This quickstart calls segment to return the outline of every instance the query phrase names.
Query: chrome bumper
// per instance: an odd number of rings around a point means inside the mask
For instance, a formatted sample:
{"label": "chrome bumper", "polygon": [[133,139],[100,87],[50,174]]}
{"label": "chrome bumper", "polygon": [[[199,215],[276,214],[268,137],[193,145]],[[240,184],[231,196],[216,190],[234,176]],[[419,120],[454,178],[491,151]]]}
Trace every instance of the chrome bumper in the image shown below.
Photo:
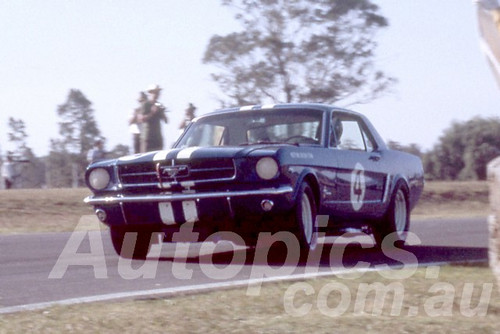
{"label": "chrome bumper", "polygon": [[264,196],[285,195],[293,192],[293,188],[290,186],[284,186],[279,188],[272,188],[255,190],[241,191],[190,193],[169,193],[149,195],[141,195],[133,196],[125,195],[109,196],[105,197],[97,196],[89,196],[84,199],[84,203],[91,205],[99,205],[123,203],[135,203],[158,202],[186,201],[203,199],[226,198],[240,197],[257,196]]}

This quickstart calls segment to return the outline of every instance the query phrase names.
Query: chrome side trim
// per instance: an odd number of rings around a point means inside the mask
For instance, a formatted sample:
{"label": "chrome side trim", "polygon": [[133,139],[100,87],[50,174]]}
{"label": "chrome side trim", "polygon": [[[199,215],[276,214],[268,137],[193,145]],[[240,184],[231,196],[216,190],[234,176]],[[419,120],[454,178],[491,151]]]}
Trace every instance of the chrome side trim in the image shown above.
{"label": "chrome side trim", "polygon": [[179,193],[175,194],[171,193],[148,195],[131,195],[103,196],[105,197],[97,196],[89,196],[84,199],[84,203],[91,205],[95,205],[123,203],[134,203],[157,202],[161,202],[184,201],[204,199],[241,197],[265,195],[282,195],[292,193],[294,189],[290,186],[285,186],[278,188],[271,188],[255,190],[218,192],[196,193]]}
{"label": "chrome side trim", "polygon": [[388,200],[390,191],[391,179],[391,175],[389,174],[386,175],[386,180],[384,192],[383,196],[382,203],[386,203]]}

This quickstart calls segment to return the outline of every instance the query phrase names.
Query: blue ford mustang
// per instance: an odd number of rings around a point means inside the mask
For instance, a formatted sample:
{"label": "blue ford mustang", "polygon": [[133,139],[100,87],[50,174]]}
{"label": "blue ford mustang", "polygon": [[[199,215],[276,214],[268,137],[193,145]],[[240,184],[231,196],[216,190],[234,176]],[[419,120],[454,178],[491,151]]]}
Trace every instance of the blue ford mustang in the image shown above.
{"label": "blue ford mustang", "polygon": [[[302,250],[312,250],[316,245],[318,232],[324,232],[328,235],[338,235],[348,231],[372,232],[377,246],[389,235],[395,236],[393,244],[403,244],[409,227],[409,217],[421,194],[424,182],[422,164],[418,157],[388,148],[368,119],[359,113],[321,104],[278,104],[226,109],[199,117],[192,122],[171,149],[123,157],[91,164],[86,171],[86,182],[93,194],[84,201],[94,206],[98,218],[110,227],[111,236],[116,252],[122,256],[142,259],[148,254],[152,233],[163,232],[165,241],[172,241],[172,236],[184,224],[190,223],[202,240],[219,231],[229,231],[238,234],[246,244],[254,244],[260,232],[290,231],[296,236]],[[137,232],[137,239],[131,250],[125,251],[125,236],[127,232]],[[328,224],[318,224],[318,215],[329,216]]]}

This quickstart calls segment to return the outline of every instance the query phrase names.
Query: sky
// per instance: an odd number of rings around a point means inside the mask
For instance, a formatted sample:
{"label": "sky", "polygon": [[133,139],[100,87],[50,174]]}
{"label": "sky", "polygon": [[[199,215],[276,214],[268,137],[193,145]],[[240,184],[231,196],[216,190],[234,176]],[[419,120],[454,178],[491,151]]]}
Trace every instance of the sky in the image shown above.
{"label": "sky", "polygon": [[[154,83],[163,88],[160,100],[169,110],[170,123],[164,127],[165,147],[171,146],[179,134],[178,128],[189,101],[197,107],[198,116],[219,108],[217,100],[221,93],[209,76],[215,70],[201,62],[210,38],[215,34],[224,35],[241,29],[231,11],[216,0],[45,0],[0,0],[0,155],[12,148],[7,136],[9,117],[24,120],[28,136],[27,144],[38,157],[48,154],[51,139],[59,138],[57,106],[65,103],[70,89],[78,89],[91,101],[99,128],[106,139],[106,149],[110,150],[118,144],[132,145],[127,122],[129,113],[137,106],[138,93]],[[475,6],[471,0],[374,0],[380,7],[380,13],[388,18],[389,26],[378,33],[375,66],[399,81],[392,89],[376,100],[349,108],[366,114],[384,138],[406,145],[416,143],[424,150],[430,150],[453,121],[465,121],[477,116],[487,117],[499,116],[500,91],[480,49]]]}

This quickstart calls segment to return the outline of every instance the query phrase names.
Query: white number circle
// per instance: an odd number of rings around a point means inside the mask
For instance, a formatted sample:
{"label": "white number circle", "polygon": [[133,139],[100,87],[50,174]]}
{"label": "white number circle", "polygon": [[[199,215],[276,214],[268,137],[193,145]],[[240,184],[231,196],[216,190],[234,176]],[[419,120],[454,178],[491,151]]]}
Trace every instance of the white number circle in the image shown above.
{"label": "white number circle", "polygon": [[366,191],[365,174],[364,175],[365,170],[362,164],[358,162],[355,167],[351,175],[351,184],[350,199],[352,206],[355,211],[359,211],[363,205],[363,203]]}

